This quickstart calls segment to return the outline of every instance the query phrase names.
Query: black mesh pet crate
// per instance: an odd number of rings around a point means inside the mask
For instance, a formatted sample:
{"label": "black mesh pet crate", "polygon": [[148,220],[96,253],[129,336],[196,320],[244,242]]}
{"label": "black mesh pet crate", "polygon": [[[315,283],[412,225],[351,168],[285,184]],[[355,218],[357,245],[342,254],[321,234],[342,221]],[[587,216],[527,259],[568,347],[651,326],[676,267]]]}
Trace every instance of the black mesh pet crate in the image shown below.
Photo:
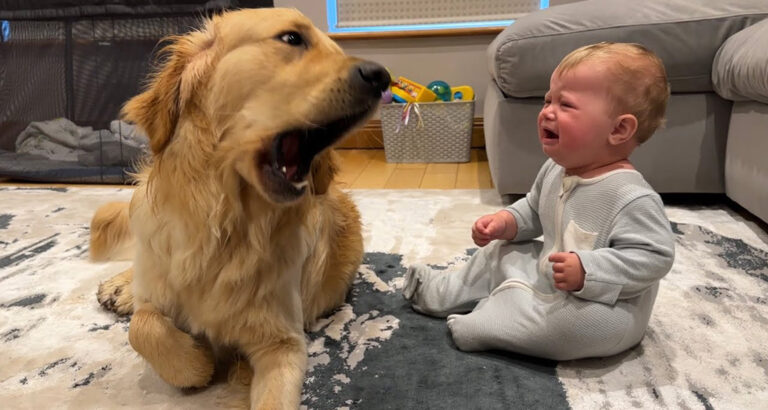
{"label": "black mesh pet crate", "polygon": [[227,9],[249,7],[271,7],[271,0],[0,0],[0,177],[31,181],[125,183],[137,160],[148,151],[148,139],[132,126],[119,120],[119,112],[124,102],[138,93],[152,65],[153,53],[162,37],[186,32],[198,27],[204,16]]}

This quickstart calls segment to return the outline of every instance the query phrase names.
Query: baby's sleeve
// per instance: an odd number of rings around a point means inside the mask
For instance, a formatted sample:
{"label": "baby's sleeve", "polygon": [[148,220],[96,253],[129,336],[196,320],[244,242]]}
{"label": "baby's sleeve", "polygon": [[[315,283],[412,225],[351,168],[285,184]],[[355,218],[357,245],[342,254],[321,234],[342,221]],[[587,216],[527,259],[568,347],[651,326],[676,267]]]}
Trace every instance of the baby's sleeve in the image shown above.
{"label": "baby's sleeve", "polygon": [[539,215],[539,200],[544,179],[548,172],[552,169],[554,163],[550,158],[540,169],[531,189],[525,196],[504,209],[509,212],[514,216],[517,226],[517,233],[515,237],[512,241],[516,242],[534,239],[542,234],[542,227]]}
{"label": "baby's sleeve", "polygon": [[585,299],[613,305],[619,299],[631,298],[641,294],[668,273],[673,264],[675,251],[675,242],[669,221],[666,216],[661,199],[656,195],[647,195],[636,199],[623,208],[614,221],[613,228],[609,235],[609,247],[585,251],[576,251],[586,274],[584,287],[572,295]]}

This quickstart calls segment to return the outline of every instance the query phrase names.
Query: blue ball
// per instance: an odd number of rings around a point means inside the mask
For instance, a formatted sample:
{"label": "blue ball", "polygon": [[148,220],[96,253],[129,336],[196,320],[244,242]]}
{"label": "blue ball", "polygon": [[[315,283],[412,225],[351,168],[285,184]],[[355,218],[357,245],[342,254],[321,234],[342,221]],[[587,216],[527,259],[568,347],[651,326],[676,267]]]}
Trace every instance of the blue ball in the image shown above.
{"label": "blue ball", "polygon": [[452,98],[450,85],[446,82],[439,80],[430,82],[427,86],[427,89],[431,90],[436,95],[439,100],[446,101],[451,101]]}

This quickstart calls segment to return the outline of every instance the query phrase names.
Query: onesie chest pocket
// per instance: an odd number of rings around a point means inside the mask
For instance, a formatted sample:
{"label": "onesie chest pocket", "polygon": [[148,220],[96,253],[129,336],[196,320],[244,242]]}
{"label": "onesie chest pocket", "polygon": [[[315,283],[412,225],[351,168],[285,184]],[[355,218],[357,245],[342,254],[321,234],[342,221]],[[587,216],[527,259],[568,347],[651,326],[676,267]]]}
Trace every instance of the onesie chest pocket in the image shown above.
{"label": "onesie chest pocket", "polygon": [[593,250],[598,234],[595,232],[591,232],[581,229],[572,219],[568,224],[563,235],[563,251],[568,252],[580,250]]}

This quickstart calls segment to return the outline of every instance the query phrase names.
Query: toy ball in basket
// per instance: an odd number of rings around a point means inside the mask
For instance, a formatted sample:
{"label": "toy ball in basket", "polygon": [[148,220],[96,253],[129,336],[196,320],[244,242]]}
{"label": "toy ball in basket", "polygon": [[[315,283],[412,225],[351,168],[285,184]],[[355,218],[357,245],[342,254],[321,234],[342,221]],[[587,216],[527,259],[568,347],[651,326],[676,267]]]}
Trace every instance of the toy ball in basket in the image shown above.
{"label": "toy ball in basket", "polygon": [[[398,77],[382,100],[381,115],[385,154],[388,162],[469,162],[474,108],[474,90],[469,86],[451,87],[448,83],[439,80],[433,81],[425,86],[403,77]],[[391,98],[393,104],[385,103]]]}

